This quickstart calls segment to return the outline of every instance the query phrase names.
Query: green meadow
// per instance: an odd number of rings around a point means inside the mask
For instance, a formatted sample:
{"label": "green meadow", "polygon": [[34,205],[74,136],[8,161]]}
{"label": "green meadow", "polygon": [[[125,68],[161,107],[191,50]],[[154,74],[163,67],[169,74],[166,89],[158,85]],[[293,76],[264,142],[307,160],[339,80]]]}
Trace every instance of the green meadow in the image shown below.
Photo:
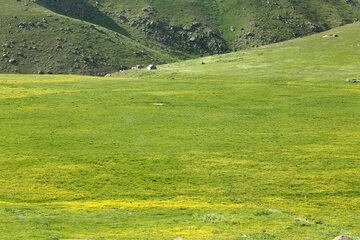
{"label": "green meadow", "polygon": [[[132,70],[115,74],[110,78],[62,75],[0,75],[0,239],[173,239],[180,236],[186,239],[332,239],[341,233],[360,240],[360,84],[346,82],[346,78],[355,78],[360,76],[360,24],[352,24],[321,34],[250,50],[159,66],[157,71]],[[339,34],[337,38],[321,38],[328,33]]]}

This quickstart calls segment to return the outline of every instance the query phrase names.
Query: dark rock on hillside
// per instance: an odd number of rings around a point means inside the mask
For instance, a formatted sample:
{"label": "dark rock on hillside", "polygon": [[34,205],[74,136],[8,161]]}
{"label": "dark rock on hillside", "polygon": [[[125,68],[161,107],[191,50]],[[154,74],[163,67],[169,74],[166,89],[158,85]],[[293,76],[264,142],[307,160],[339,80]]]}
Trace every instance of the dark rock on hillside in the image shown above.
{"label": "dark rock on hillside", "polygon": [[27,28],[27,24],[22,22],[21,22],[18,27],[21,28]]}
{"label": "dark rock on hillside", "polygon": [[17,64],[17,60],[15,59],[10,59],[9,62],[10,63],[14,65]]}
{"label": "dark rock on hillside", "polygon": [[345,0],[345,3],[352,5],[355,5],[355,2],[352,0]]}

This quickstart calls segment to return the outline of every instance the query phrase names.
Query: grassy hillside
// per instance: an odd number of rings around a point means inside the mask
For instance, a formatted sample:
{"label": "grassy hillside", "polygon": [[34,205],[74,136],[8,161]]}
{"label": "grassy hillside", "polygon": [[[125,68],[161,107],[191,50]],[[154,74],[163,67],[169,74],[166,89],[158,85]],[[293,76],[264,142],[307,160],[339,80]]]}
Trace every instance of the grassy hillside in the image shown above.
{"label": "grassy hillside", "polygon": [[[123,72],[118,76],[153,78],[168,78],[170,77],[175,79],[179,76],[194,77],[214,79],[228,77],[230,78],[237,77],[262,79],[268,81],[273,78],[286,79],[290,77],[295,79],[312,81],[314,80],[327,82],[330,77],[331,81],[344,81],[348,78],[356,77],[358,73],[358,62],[357,54],[360,46],[359,27],[359,23],[355,23],[310,36],[248,50],[233,53],[211,56],[159,66],[159,70],[151,72],[145,71],[127,71]],[[326,37],[324,36],[337,35],[337,37]]]}
{"label": "grassy hillside", "polygon": [[331,1],[313,0],[292,1],[284,0],[271,1],[259,0],[225,0],[194,0],[190,1],[176,0],[136,0],[100,0],[38,0],[34,1],[26,0],[13,1],[1,0],[0,19],[0,46],[3,46],[0,62],[0,73],[31,73],[44,72],[100,75],[141,64],[173,62],[177,60],[215,54],[256,47],[311,34],[356,21],[360,16],[359,0],[335,0]]}
{"label": "grassy hillside", "polygon": [[0,12],[0,45],[2,52],[0,56],[0,73],[36,73],[40,72],[47,73],[65,73],[101,75],[121,69],[126,69],[137,64],[162,63],[175,60],[167,55],[146,47],[120,33],[86,22],[69,18],[62,15],[56,14],[30,1],[16,1],[0,0],[1,7]]}
{"label": "grassy hillside", "polygon": [[127,71],[115,78],[100,78],[79,76],[0,75],[0,223],[0,239],[173,239],[179,235],[187,239],[330,239],[342,233],[360,240],[360,172],[359,153],[360,84],[346,83],[346,79],[360,76],[359,56],[360,52],[360,23],[338,28],[326,34],[338,34],[339,38],[322,38],[322,34],[251,50],[160,66],[158,71]]}
{"label": "grassy hillside", "polygon": [[[91,4],[137,38],[145,40],[152,45],[154,41],[162,43],[168,48],[173,48],[194,54],[199,53],[216,53],[253,47],[286,40],[324,30],[355,21],[360,16],[359,1],[355,0],[351,1],[337,0],[330,1],[312,0],[291,1],[285,0],[268,1],[262,0],[201,0],[184,1],[180,0],[154,0],[150,1],[142,0],[137,1],[129,0],[104,0],[100,1],[88,0]],[[209,35],[209,31],[217,34]]]}

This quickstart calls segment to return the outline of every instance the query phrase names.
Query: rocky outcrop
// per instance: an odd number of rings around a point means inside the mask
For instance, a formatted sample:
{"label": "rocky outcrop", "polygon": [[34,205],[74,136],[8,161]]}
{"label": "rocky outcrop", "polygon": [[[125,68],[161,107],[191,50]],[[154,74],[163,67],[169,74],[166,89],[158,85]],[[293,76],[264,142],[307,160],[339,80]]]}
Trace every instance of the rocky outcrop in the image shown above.
{"label": "rocky outcrop", "polygon": [[185,26],[170,24],[169,19],[163,18],[159,18],[156,10],[152,7],[142,8],[142,12],[137,14],[127,11],[106,13],[112,17],[116,17],[121,24],[126,24],[133,28],[135,28],[144,34],[149,38],[178,50],[184,51],[188,53],[221,53],[226,52],[228,48],[226,43],[218,32],[214,30],[202,23],[198,22],[192,22],[189,26]]}

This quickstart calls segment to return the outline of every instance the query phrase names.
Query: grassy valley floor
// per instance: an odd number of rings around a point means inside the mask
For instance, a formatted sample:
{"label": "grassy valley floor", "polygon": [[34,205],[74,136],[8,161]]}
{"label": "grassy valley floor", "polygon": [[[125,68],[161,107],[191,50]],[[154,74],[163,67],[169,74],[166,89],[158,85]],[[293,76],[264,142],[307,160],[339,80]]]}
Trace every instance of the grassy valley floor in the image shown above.
{"label": "grassy valley floor", "polygon": [[178,236],[188,239],[330,239],[340,234],[346,234],[358,240],[360,236],[360,150],[359,146],[360,138],[360,84],[347,83],[345,79],[360,76],[360,65],[358,58],[360,52],[359,23],[332,30],[340,37],[325,39],[318,35],[247,51],[160,66],[158,71],[126,71],[112,78],[100,78],[81,76],[0,75],[0,239],[173,239]]}

